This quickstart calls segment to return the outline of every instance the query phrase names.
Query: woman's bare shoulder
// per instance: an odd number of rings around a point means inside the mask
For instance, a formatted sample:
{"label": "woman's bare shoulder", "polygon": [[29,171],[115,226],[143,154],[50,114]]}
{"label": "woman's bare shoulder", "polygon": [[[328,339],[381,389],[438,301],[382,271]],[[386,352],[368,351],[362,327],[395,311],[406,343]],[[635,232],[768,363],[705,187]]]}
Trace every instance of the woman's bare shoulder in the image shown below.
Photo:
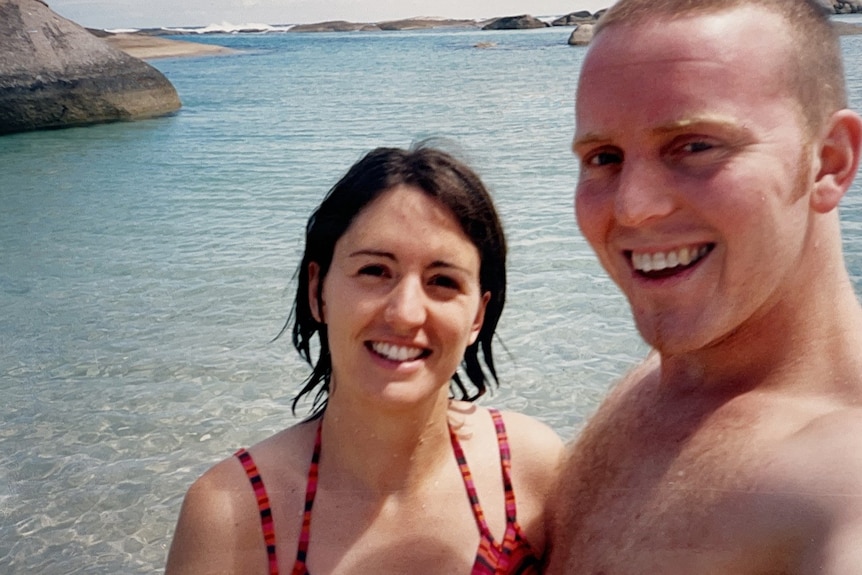
{"label": "woman's bare shoulder", "polygon": [[232,457],[213,466],[192,484],[184,498],[168,558],[165,575],[202,574],[256,573],[255,564],[265,560],[260,532],[258,510],[255,496],[245,472],[239,461]]}
{"label": "woman's bare shoulder", "polygon": [[[209,469],[192,484],[184,498],[167,562],[166,575],[200,574],[267,573],[267,562],[260,523],[260,508],[247,471],[238,458],[232,456],[221,461]],[[263,477],[266,489],[280,495],[273,505],[285,505],[284,494],[302,491],[313,444],[313,430],[309,440],[308,424],[300,424],[278,433],[248,448],[258,472]]]}
{"label": "woman's bare shoulder", "polygon": [[282,470],[293,469],[299,472],[299,476],[304,477],[313,449],[315,437],[319,424],[319,420],[306,421],[287,428],[280,432],[268,437],[248,448],[257,466],[263,470],[277,467]]}
{"label": "woman's bare shoulder", "polygon": [[[516,485],[523,484],[542,492],[550,488],[564,451],[564,445],[560,437],[551,427],[537,419],[522,413],[511,411],[500,411],[505,426],[508,445],[511,456],[513,480]],[[465,430],[470,435],[479,438],[485,452],[489,443],[496,441],[493,423],[488,408],[471,404],[466,407],[455,407],[457,413],[465,414]]]}
{"label": "woman's bare shoulder", "polygon": [[553,486],[564,452],[564,444],[561,438],[550,426],[535,418],[519,412],[506,411],[501,413],[506,426],[509,445],[511,453],[513,474],[516,481],[518,476],[522,477],[528,484],[533,485],[543,492],[548,491]]}

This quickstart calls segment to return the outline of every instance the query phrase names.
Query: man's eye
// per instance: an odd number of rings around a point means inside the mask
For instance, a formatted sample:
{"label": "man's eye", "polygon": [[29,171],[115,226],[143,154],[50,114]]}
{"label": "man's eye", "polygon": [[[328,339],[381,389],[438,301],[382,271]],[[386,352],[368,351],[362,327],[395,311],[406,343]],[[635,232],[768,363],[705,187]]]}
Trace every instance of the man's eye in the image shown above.
{"label": "man's eye", "polygon": [[715,147],[712,143],[705,141],[694,141],[686,144],[682,147],[683,151],[687,153],[697,153],[707,151],[712,149]]}
{"label": "man's eye", "polygon": [[590,155],[585,160],[585,164],[597,167],[620,163],[622,160],[622,154],[614,151],[600,151]]}

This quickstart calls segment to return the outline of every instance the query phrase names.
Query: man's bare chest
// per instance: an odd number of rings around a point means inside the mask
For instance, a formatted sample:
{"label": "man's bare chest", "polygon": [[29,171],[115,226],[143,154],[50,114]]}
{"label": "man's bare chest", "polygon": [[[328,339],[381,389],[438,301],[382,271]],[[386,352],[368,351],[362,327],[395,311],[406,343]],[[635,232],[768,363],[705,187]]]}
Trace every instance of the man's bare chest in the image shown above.
{"label": "man's bare chest", "polygon": [[777,433],[743,417],[703,420],[652,421],[652,426],[641,427],[639,432],[623,425],[594,436],[598,441],[592,446],[589,438],[579,445],[580,460],[571,483],[569,524],[573,545],[569,548],[580,573],[610,574],[663,573],[697,574],[728,573],[742,574],[781,573],[781,563],[788,561],[788,550],[796,544],[795,515],[800,512],[793,504],[794,496],[771,484],[769,470],[777,454]]}

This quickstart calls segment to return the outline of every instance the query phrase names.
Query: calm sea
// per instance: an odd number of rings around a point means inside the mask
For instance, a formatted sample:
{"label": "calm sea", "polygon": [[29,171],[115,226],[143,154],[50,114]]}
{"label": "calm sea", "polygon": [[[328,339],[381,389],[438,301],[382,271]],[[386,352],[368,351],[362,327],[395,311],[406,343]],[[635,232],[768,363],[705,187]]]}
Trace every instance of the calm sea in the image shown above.
{"label": "calm sea", "polygon": [[[573,130],[572,98],[584,49],[567,46],[568,28],[515,32],[441,31],[332,34],[221,35],[192,38],[245,51],[229,57],[161,60],[153,63],[176,85],[185,106],[176,116],[148,121],[0,137],[0,574],[117,574],[161,572],[183,492],[213,462],[296,421],[288,405],[306,371],[285,339],[271,342],[287,318],[305,218],[335,180],[366,151],[378,145],[404,146],[426,137],[452,138],[495,193],[510,241],[510,299],[499,330],[502,387],[482,402],[534,414],[565,436],[573,436],[615,378],[645,354],[621,296],[603,274],[575,226],[571,205],[577,167],[568,147]],[[848,259],[857,287],[862,284],[862,190],[858,185],[843,204]],[[845,44],[854,107],[862,108],[862,37],[846,37]]]}

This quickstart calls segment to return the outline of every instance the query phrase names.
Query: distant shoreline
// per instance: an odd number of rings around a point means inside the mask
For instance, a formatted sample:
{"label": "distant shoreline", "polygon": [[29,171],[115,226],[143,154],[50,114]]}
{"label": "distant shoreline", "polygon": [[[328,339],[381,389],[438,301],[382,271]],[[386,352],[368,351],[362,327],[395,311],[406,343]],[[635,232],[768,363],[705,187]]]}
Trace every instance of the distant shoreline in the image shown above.
{"label": "distant shoreline", "polygon": [[[235,29],[227,29],[216,27],[188,28],[156,28],[113,32],[108,30],[88,29],[93,34],[100,37],[115,47],[134,57],[146,60],[165,58],[223,55],[238,53],[238,51],[220,46],[191,41],[163,38],[168,35],[193,34],[206,35],[232,33],[298,33],[412,30],[425,29],[448,28],[478,29],[497,18],[478,20],[431,18],[407,18],[409,19],[372,23],[358,23],[343,21],[331,21],[312,24],[280,25],[262,27],[250,26],[240,26]],[[584,10],[581,15],[589,15]],[[559,26],[568,24],[554,24]]]}
{"label": "distant shoreline", "polygon": [[[112,32],[104,30],[89,29],[91,33],[100,37],[116,48],[134,57],[146,60],[166,58],[228,55],[240,52],[223,46],[199,42],[164,38],[164,35],[236,33],[266,33],[270,32],[291,33],[407,30],[462,27],[480,29],[495,18],[480,20],[469,20],[412,18],[397,21],[374,23],[357,23],[341,21],[322,22],[314,24],[284,25],[276,26],[265,29],[242,27],[235,30],[183,29],[173,30],[169,28],[147,29],[134,31]],[[862,28],[859,24],[834,21],[839,35],[849,35],[862,34]],[[554,26],[565,26],[571,27],[575,25],[554,22]],[[584,11],[581,15],[590,14]]]}

